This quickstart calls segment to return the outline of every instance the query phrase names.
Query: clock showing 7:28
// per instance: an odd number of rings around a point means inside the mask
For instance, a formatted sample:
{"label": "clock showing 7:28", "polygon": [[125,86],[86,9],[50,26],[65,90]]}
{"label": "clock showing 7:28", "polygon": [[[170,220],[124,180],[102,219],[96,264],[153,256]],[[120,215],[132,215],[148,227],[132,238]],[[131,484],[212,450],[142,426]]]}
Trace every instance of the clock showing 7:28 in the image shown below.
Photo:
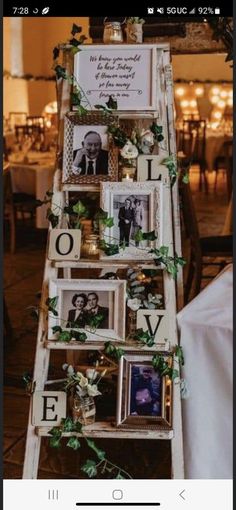
{"label": "clock showing 7:28", "polygon": [[12,7],[13,11],[13,14],[16,15],[16,14],[19,15],[29,14],[29,7]]}

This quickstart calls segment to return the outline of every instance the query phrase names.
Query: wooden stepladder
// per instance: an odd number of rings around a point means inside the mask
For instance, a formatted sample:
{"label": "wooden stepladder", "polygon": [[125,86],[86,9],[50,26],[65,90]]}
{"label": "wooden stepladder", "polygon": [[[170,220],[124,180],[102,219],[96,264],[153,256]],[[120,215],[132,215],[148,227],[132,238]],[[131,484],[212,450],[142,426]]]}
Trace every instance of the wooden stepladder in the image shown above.
{"label": "wooden stepladder", "polygon": [[[115,272],[120,268],[139,267],[156,268],[150,258],[137,261],[123,260],[96,260],[80,259],[76,261],[65,260],[60,261],[50,260],[46,255],[40,310],[33,382],[34,392],[44,391],[48,389],[48,373],[51,350],[59,349],[64,350],[68,362],[73,364],[74,355],[83,350],[101,350],[105,347],[99,340],[96,345],[86,342],[82,344],[74,342],[66,343],[48,339],[47,311],[45,307],[45,303],[49,295],[49,285],[51,280],[57,280],[59,272],[63,268],[63,279],[72,280],[72,269],[79,271],[85,268],[99,268],[103,275],[106,268],[112,267]],[[179,380],[173,381],[172,420],[172,425],[170,429],[137,429],[116,427],[108,421],[96,422],[83,428],[83,435],[95,438],[134,439],[171,440],[172,478],[179,479],[184,478],[182,429],[180,388]],[[143,112],[139,117],[139,112],[115,112],[122,119],[129,119],[140,122],[144,119],[158,119],[158,124],[163,126],[164,141],[159,144],[159,156],[163,156],[163,160],[176,152],[173,118],[173,83],[170,63],[169,44],[156,45],[157,54],[156,71],[159,87],[159,94],[157,102],[157,110],[153,112]],[[177,252],[180,256],[181,250],[178,205],[178,195],[177,184],[171,187],[168,170],[162,166],[157,175],[163,186],[163,231],[162,244],[169,247],[170,256]],[[63,141],[63,121],[65,113],[70,110],[69,101],[69,87],[67,81],[60,78],[57,83],[58,108],[60,121],[59,136],[59,156],[54,177],[52,210],[58,209],[62,210],[69,192],[80,190],[76,184],[63,184],[60,164]],[[49,437],[49,432],[52,426],[35,426],[32,421],[32,398],[31,398],[25,454],[23,478],[28,479],[37,479],[41,441],[45,437]],[[168,318],[169,337],[164,349],[171,353],[178,340],[176,321],[176,281],[163,270],[165,308]],[[126,353],[136,351],[140,353],[140,348],[133,343],[123,342],[122,347]],[[178,306],[181,306],[182,293],[181,288],[182,282],[180,271],[177,282],[178,296]],[[64,53],[64,61],[65,67],[71,69],[71,64],[68,60],[68,47]],[[58,228],[66,228],[61,215]],[[174,368],[179,369],[178,359],[173,357]],[[156,178],[152,177],[153,184]],[[163,350],[163,346],[158,349]],[[75,436],[74,432],[70,434]]]}

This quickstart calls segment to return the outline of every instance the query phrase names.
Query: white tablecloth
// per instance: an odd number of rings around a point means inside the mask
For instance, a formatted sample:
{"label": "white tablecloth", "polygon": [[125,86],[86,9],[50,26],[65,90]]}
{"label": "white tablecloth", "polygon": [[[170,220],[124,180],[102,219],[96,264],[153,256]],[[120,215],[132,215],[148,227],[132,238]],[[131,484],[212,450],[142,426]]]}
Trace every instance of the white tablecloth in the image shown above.
{"label": "white tablecloth", "polygon": [[[34,194],[37,199],[43,200],[46,191],[52,189],[54,168],[54,161],[50,155],[44,154],[39,154],[34,158],[38,157],[39,163],[37,164],[30,164],[14,161],[10,161],[13,192],[18,193]],[[36,228],[48,228],[48,221],[46,217],[47,204],[36,209]]]}
{"label": "white tablecloth", "polygon": [[222,154],[222,150],[224,142],[232,139],[232,137],[224,135],[224,133],[216,133],[218,132],[212,133],[211,131],[207,131],[206,136],[206,157],[207,167],[209,171],[215,170],[214,169],[214,162],[216,158],[220,155],[225,155],[223,154]]}
{"label": "white tablecloth", "polygon": [[185,365],[182,376],[187,380],[190,392],[189,399],[182,400],[183,416],[183,429],[185,464],[185,477],[191,479],[232,479],[232,366],[233,344],[232,332],[233,312],[232,296],[233,276],[232,265],[229,265],[204,290],[177,315],[181,336],[181,342],[185,356]]}

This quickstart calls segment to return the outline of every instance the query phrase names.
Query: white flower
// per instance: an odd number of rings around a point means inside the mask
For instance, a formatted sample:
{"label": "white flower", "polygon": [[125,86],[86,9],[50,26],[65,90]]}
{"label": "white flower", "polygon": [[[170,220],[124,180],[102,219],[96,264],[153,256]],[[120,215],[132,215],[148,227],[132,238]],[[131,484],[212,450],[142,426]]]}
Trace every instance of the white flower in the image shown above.
{"label": "white flower", "polygon": [[148,295],[148,301],[153,303],[156,304],[160,305],[162,300],[162,295],[158,294],[152,295],[150,292]]}
{"label": "white flower", "polygon": [[90,368],[92,369],[87,369],[86,372],[86,376],[88,379],[89,380],[95,380],[98,375],[98,372],[94,369]]}
{"label": "white flower", "polygon": [[141,304],[141,300],[137,298],[132,298],[134,299],[128,299],[127,304],[127,305],[132,311],[136,311],[140,308]]}
{"label": "white flower", "polygon": [[74,375],[74,369],[72,365],[67,365],[67,375],[70,376]]}
{"label": "white flower", "polygon": [[150,146],[154,145],[154,134],[149,130],[144,130],[144,128],[141,132],[141,138],[142,142]]}
{"label": "white flower", "polygon": [[79,381],[79,385],[82,389],[83,388],[87,387],[88,383],[88,379],[81,374],[80,372],[77,372],[77,376],[81,379]]}
{"label": "white flower", "polygon": [[88,384],[87,389],[88,395],[92,397],[94,397],[98,395],[101,395],[101,392],[98,391],[96,383],[92,385]]}
{"label": "white flower", "polygon": [[188,383],[187,383],[186,379],[181,379],[180,382],[180,388],[181,398],[184,399],[188,399],[190,394],[190,391],[188,387]]}
{"label": "white flower", "polygon": [[86,389],[82,389],[81,387],[77,385],[76,387],[76,391],[77,395],[80,395],[78,396],[83,397],[87,395],[87,387]]}
{"label": "white flower", "polygon": [[124,146],[120,151],[122,158],[127,159],[136,159],[138,156],[138,150],[136,146],[131,143],[132,142],[128,140]]}

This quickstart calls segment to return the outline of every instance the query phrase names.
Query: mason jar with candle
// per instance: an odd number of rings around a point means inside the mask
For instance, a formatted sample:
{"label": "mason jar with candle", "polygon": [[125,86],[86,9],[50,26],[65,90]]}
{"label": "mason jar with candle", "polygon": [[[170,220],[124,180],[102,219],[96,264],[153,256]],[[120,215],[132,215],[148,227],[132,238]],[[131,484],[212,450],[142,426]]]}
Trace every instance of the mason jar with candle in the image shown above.
{"label": "mason jar with candle", "polygon": [[123,43],[123,34],[122,30],[121,23],[116,21],[106,21],[107,19],[106,17],[104,20],[104,27],[103,40],[104,44],[118,44]]}
{"label": "mason jar with candle", "polygon": [[81,248],[81,257],[83,258],[94,259],[98,259],[99,257],[99,236],[95,234],[90,234],[86,236]]}
{"label": "mason jar with candle", "polygon": [[122,169],[121,176],[122,181],[133,181],[135,177],[136,169],[136,163],[138,155],[138,150],[136,146],[135,146],[129,139],[121,150],[120,148],[121,161],[121,165]]}

